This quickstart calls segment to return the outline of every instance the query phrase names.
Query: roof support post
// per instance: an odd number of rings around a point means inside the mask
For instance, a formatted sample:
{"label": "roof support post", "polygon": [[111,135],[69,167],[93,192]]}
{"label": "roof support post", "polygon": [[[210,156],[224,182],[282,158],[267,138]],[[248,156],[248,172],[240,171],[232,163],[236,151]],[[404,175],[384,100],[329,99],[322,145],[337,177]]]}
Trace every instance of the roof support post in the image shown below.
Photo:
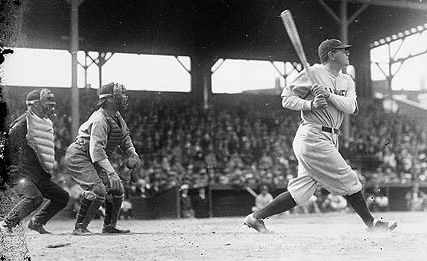
{"label": "roof support post", "polygon": [[71,86],[71,99],[72,121],[72,127],[71,131],[72,135],[72,138],[76,137],[79,126],[79,92],[77,84],[77,69],[78,67],[77,54],[79,47],[79,36],[78,23],[79,25],[78,15],[79,5],[85,0],[66,0],[71,6],[71,38],[70,36],[71,41],[70,45],[71,59],[71,76],[72,81]]}
{"label": "roof support post", "polygon": [[195,103],[200,105],[203,109],[207,109],[211,106],[212,88],[212,67],[217,60],[210,56],[204,56],[196,55],[191,57],[191,92]]}

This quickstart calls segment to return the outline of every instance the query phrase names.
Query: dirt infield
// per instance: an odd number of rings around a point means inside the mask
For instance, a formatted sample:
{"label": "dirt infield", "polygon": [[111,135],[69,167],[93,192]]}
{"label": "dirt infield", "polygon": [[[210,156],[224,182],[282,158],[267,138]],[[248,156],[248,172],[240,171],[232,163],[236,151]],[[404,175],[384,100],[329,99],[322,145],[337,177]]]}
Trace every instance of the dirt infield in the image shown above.
{"label": "dirt infield", "polygon": [[[384,213],[385,217],[396,219],[399,223],[397,230],[391,233],[367,233],[355,214],[300,215],[279,217],[267,221],[267,225],[276,232],[272,234],[259,234],[243,226],[241,218],[218,218],[199,220],[120,221],[122,226],[132,229],[133,233],[128,235],[114,236],[97,234],[91,236],[77,237],[70,234],[73,225],[71,221],[54,221],[46,227],[57,234],[53,235],[39,235],[32,232],[26,232],[32,260],[174,260],[426,260],[427,252],[427,213]],[[101,230],[101,221],[94,221],[90,228],[96,233]],[[72,244],[61,247],[61,244]]]}

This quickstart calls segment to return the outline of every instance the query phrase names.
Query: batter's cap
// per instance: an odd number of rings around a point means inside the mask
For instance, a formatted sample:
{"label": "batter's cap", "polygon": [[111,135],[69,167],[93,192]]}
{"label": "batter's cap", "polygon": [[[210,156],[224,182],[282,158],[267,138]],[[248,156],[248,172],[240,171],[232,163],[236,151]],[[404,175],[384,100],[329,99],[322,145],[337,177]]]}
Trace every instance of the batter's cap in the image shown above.
{"label": "batter's cap", "polygon": [[318,54],[321,62],[326,61],[329,52],[338,49],[343,49],[347,50],[350,49],[351,45],[343,44],[340,40],[336,39],[327,39],[320,44],[318,48]]}

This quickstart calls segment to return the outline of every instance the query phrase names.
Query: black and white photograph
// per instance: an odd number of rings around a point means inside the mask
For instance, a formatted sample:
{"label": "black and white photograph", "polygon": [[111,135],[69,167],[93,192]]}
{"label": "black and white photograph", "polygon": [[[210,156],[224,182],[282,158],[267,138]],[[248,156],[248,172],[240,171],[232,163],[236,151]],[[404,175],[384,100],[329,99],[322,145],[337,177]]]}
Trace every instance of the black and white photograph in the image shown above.
{"label": "black and white photograph", "polygon": [[427,260],[427,0],[0,0],[0,261],[120,260],[338,260]]}

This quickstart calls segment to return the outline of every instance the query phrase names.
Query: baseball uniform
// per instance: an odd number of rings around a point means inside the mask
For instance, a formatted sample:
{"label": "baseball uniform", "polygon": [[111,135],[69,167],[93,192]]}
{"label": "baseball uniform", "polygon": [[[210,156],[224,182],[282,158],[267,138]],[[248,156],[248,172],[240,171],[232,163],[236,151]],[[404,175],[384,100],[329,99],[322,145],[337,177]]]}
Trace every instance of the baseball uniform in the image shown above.
{"label": "baseball uniform", "polygon": [[282,107],[293,110],[300,110],[302,121],[296,133],[293,143],[294,152],[298,162],[298,175],[289,181],[288,190],[297,204],[301,205],[311,197],[319,184],[330,192],[340,195],[350,195],[360,191],[362,186],[356,174],[346,162],[338,151],[338,129],[342,124],[345,114],[358,114],[358,109],[354,82],[350,76],[340,72],[336,77],[330,74],[322,64],[316,64],[309,68],[313,81],[325,87],[330,94],[327,108],[323,110],[311,110],[314,95],[311,90],[312,86],[305,71],[301,72],[295,80],[282,91]]}

